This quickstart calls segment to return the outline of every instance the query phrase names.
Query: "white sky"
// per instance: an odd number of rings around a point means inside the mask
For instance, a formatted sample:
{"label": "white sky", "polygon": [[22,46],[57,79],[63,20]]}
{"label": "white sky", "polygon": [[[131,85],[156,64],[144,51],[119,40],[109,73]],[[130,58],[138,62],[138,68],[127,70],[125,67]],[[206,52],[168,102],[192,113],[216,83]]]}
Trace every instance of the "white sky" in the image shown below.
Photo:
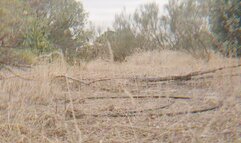
{"label": "white sky", "polygon": [[167,4],[168,0],[79,0],[82,1],[85,9],[89,14],[89,20],[90,20],[96,25],[105,28],[108,26],[111,26],[111,24],[113,21],[116,13],[120,13],[123,9],[125,7],[127,12],[134,12],[134,11],[139,5],[155,1],[157,3],[162,7],[165,4]]}

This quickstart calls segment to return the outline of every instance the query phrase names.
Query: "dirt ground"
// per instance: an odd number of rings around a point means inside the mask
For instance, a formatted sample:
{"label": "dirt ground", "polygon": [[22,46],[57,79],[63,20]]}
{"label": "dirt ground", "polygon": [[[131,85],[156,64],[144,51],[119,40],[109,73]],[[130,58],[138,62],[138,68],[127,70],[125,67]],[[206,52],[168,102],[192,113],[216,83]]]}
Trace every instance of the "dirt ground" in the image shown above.
{"label": "dirt ground", "polygon": [[[75,143],[79,142],[88,143],[174,143],[209,143],[213,142],[226,143],[237,143],[241,142],[241,66],[236,66],[241,64],[240,59],[227,59],[214,54],[209,62],[198,60],[182,53],[166,51],[161,53],[156,52],[140,53],[128,58],[125,63],[111,63],[100,60],[73,66],[70,66],[63,61],[57,61],[53,63],[38,65],[25,69],[19,69],[11,67],[5,67],[0,70],[0,143]],[[201,73],[189,78],[178,79],[170,78],[176,76],[184,77],[190,73],[195,73],[198,71]],[[148,79],[161,79],[165,80],[152,81]]]}

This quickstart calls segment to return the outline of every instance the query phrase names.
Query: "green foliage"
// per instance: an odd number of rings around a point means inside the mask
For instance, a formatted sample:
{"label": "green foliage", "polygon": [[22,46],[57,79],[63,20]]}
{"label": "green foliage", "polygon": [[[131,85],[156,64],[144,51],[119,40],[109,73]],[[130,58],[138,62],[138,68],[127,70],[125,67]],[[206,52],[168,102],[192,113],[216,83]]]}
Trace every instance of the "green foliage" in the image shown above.
{"label": "green foliage", "polygon": [[115,16],[115,20],[113,25],[114,29],[114,31],[108,31],[105,33],[102,36],[105,41],[108,40],[110,43],[113,53],[113,57],[115,61],[121,61],[125,60],[126,57],[132,54],[137,47],[138,47],[132,24],[133,20],[132,21],[132,16],[127,14],[125,10],[123,10],[120,14]]}
{"label": "green foliage", "polygon": [[29,65],[34,64],[36,59],[36,55],[29,50],[21,50],[23,49],[19,50],[11,49],[0,48],[0,54],[1,52],[0,59],[0,64],[4,64],[16,66],[14,65]]}
{"label": "green foliage", "polygon": [[85,46],[78,50],[80,51],[76,52],[78,53],[78,56],[75,57],[79,57],[77,58],[88,62],[97,58],[100,57],[104,59],[105,58],[101,57],[101,56],[105,55],[101,53],[104,53],[104,49],[99,48],[101,47],[92,46],[88,45],[89,46]]}
{"label": "green foliage", "polygon": [[43,25],[43,21],[38,20],[34,19],[31,25],[29,25],[28,30],[25,34],[24,37],[23,46],[30,49],[34,52],[39,55],[48,52],[50,52],[52,48],[50,41],[48,40],[49,38],[49,34],[46,29],[47,29],[45,25],[44,23]]}
{"label": "green foliage", "polygon": [[67,0],[69,1],[63,0],[52,0],[52,5],[50,8],[51,13],[48,19],[49,23],[50,34],[50,38],[57,47],[62,49],[64,53],[68,52],[71,53],[77,47],[86,44],[88,35],[87,36],[87,31],[85,31],[86,21],[86,16],[87,16],[83,9],[83,7],[81,3],[74,0]]}
{"label": "green foliage", "polygon": [[15,63],[20,64],[26,65],[30,65],[36,63],[36,54],[35,54],[30,50],[23,49],[15,51],[16,52],[15,55],[16,60]]}
{"label": "green foliage", "polygon": [[115,61],[124,61],[126,57],[130,55],[134,52],[137,47],[137,45],[134,34],[130,31],[128,29],[124,29],[120,31],[118,31],[115,33],[113,33],[113,36],[109,35],[110,42],[113,53],[113,57]]}
{"label": "green foliage", "polygon": [[115,31],[111,31],[109,30],[104,33],[99,37],[97,38],[96,42],[101,45],[97,46],[99,49],[98,56],[104,58],[109,57],[110,59],[112,55],[114,61],[124,61],[127,56],[131,55],[134,51],[136,49],[137,45],[134,34],[129,29],[125,27],[121,27],[121,28]]}
{"label": "green foliage", "polygon": [[[49,0],[51,1],[44,0],[40,1],[35,0],[31,1],[28,1],[35,19],[31,24],[33,24],[29,31],[30,38],[28,37],[26,38],[33,40],[31,45],[39,45],[39,49],[41,49],[41,51],[45,51],[47,49],[51,49],[51,46],[58,48],[62,50],[66,56],[73,56],[75,49],[80,46],[84,45],[87,41],[87,37],[91,35],[85,27],[87,23],[87,15],[84,11],[83,6],[81,3],[74,0]],[[49,48],[45,47],[49,46]]]}
{"label": "green foliage", "polygon": [[75,0],[0,0],[0,62],[9,64],[14,63],[31,64],[35,62],[34,57],[51,52],[61,50],[68,61],[72,62],[76,59],[84,59],[89,60],[97,58],[106,58],[117,61],[124,61],[126,57],[138,50],[151,50],[168,48],[185,51],[198,58],[206,58],[213,45],[220,51],[227,55],[235,53],[240,56],[241,54],[241,5],[240,0],[169,0],[169,4],[166,7],[166,15],[161,15],[159,7],[156,3],[149,3],[140,6],[131,14],[127,14],[125,10],[116,15],[113,25],[113,31],[109,29],[97,37],[94,41],[94,45],[89,45],[89,39],[93,38],[93,30],[87,28],[87,14],[84,10],[82,3]]}
{"label": "green foliage", "polygon": [[212,32],[213,32],[220,43],[222,43],[224,49],[218,49],[221,50],[226,55],[235,53],[239,56],[241,56],[241,18],[240,20],[241,14],[241,5],[240,0],[213,0],[212,3],[212,8],[210,14],[210,19]]}
{"label": "green foliage", "polygon": [[[92,36],[92,31],[86,28],[87,22],[87,15],[84,10],[82,3],[74,0],[0,0],[0,47],[7,48],[6,51],[8,50],[11,55],[19,53],[13,51],[19,51],[19,49],[29,50],[36,55],[46,54],[55,50],[61,49],[65,55],[69,59],[74,58],[79,55],[76,52],[76,48],[80,47],[88,43],[88,38]],[[23,59],[27,57],[23,55]],[[2,52],[0,56],[2,56]]]}
{"label": "green foliage", "polygon": [[18,64],[23,64],[28,63],[25,59],[21,57],[18,52],[14,49],[12,48],[16,48],[22,41],[22,37],[21,39],[22,34],[25,30],[23,25],[25,25],[25,20],[23,10],[24,12],[24,4],[19,0],[1,0],[0,3],[0,63],[3,64],[9,64],[14,65],[20,63]]}

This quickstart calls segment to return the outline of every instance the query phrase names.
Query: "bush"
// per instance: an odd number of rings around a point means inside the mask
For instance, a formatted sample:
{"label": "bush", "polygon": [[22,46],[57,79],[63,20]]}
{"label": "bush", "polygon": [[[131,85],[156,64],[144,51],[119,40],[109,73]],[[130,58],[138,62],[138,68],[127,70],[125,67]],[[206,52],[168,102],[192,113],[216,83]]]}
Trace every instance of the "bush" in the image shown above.
{"label": "bush", "polygon": [[[87,22],[87,13],[84,11],[82,3],[74,0],[23,0],[16,0],[12,1],[6,0],[0,0],[0,47],[4,47],[6,49],[2,50],[1,57],[2,61],[9,64],[13,61],[15,62],[16,57],[20,56],[21,61],[18,63],[29,63],[25,60],[31,59],[30,53],[33,53],[38,56],[42,54],[46,54],[60,49],[64,53],[65,57],[71,60],[75,58],[76,54],[76,49],[88,43],[88,39],[92,34],[91,30],[86,28]],[[18,53],[22,49],[26,49],[30,50],[28,54],[26,51]],[[6,55],[11,56],[7,59]]]}
{"label": "bush", "polygon": [[16,58],[18,58],[17,64],[18,62],[18,64],[27,65],[31,65],[36,63],[37,56],[31,51],[27,49],[26,50],[24,49],[22,50],[18,50],[16,53]]}
{"label": "bush", "polygon": [[[99,57],[97,56],[101,54],[96,50],[99,50],[99,48],[97,48],[94,46],[85,46],[81,48],[76,51],[76,56],[74,56],[78,59],[80,59],[88,62],[89,61],[93,60]],[[75,62],[73,61],[77,59],[73,59],[72,62]]]}
{"label": "bush", "polygon": [[23,65],[31,65],[35,63],[36,61],[36,55],[29,50],[22,50],[8,49],[0,48],[0,63],[3,64],[16,66]]}
{"label": "bush", "polygon": [[107,31],[100,36],[99,36],[95,42],[95,47],[99,50],[95,50],[97,53],[98,51],[97,56],[102,58],[106,58],[110,60],[119,61],[124,61],[127,56],[131,55],[134,51],[136,49],[137,45],[134,34],[130,31],[128,29],[124,28],[125,29],[120,29],[116,31]]}

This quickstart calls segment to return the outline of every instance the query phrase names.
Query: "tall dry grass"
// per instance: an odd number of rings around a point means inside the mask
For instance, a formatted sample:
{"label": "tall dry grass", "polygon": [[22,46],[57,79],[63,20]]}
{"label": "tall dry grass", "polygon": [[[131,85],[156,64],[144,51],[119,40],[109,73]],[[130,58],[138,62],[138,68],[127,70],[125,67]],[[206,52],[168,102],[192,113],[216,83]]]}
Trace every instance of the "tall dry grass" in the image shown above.
{"label": "tall dry grass", "polygon": [[[93,80],[106,78],[113,79],[135,77],[162,77],[172,75],[180,75],[195,71],[201,71],[221,67],[240,64],[240,59],[233,59],[225,58],[219,55],[211,54],[209,62],[198,60],[182,52],[165,51],[159,52],[155,51],[153,52],[139,53],[127,58],[127,61],[123,63],[115,63],[98,60],[87,63],[82,62],[80,65],[70,66],[62,59],[54,62],[37,65],[29,69],[16,69],[9,67],[11,70],[1,69],[0,92],[0,142],[3,143],[48,143],[73,142],[71,143],[84,142],[237,142],[241,142],[241,79],[240,74],[241,68],[229,69],[216,72],[213,78],[209,78],[187,83],[175,83],[171,82],[166,85],[158,84],[148,87],[139,86],[138,83],[131,85],[125,80],[112,80],[105,82],[96,83],[93,87],[76,84],[73,81],[66,78],[57,79],[54,77],[62,75],[75,78],[82,81],[88,82]],[[184,109],[190,110],[202,102],[222,102],[222,107],[216,111],[192,115],[191,114],[173,117],[156,117],[151,115],[146,117],[138,117],[115,118],[79,117],[79,112],[84,112],[90,114],[97,112],[126,110],[126,108],[139,109],[157,106],[170,101],[164,100],[144,100],[140,103],[135,99],[124,101],[113,100],[93,101],[90,102],[79,100],[91,96],[115,96],[127,95],[131,97],[135,95],[165,94],[175,95],[188,95],[196,100],[194,103],[184,102],[179,102],[172,106],[167,112],[173,112]],[[102,91],[103,87],[114,89],[121,89],[118,91]],[[138,92],[131,92],[135,87]],[[233,74],[239,74],[239,76],[230,76]]]}

